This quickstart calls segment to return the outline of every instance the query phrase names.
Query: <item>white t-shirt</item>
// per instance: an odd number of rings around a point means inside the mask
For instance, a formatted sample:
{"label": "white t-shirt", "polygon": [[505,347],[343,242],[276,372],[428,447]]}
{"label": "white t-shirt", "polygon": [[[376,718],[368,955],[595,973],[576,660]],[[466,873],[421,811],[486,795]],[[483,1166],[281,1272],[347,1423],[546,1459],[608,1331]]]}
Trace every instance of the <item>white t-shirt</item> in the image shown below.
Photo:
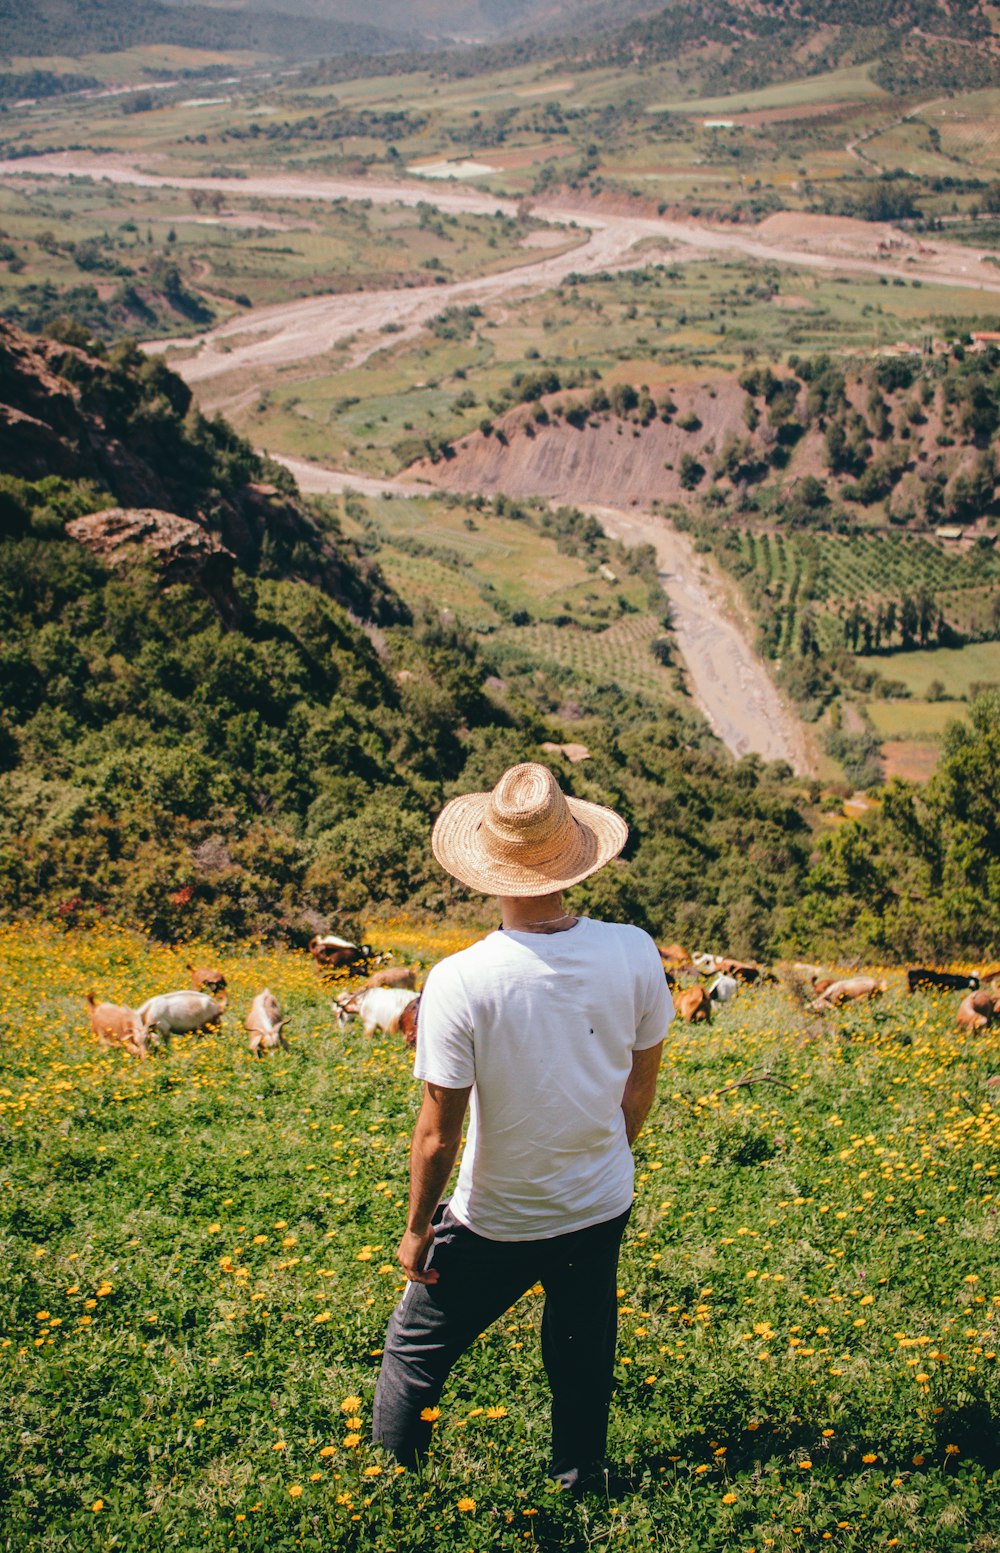
{"label": "white t-shirt", "polygon": [[471,1118],[451,1208],[458,1219],[483,1237],[503,1241],[549,1238],[603,1222],[623,1213],[632,1202],[634,1172],[621,1103],[634,1051],[657,1045],[665,1036],[674,1009],[659,955],[651,938],[638,927],[581,919],[571,928],[553,934],[498,931],[438,964],[428,975],[419,1015],[415,1077],[455,1090],[473,1086]]}

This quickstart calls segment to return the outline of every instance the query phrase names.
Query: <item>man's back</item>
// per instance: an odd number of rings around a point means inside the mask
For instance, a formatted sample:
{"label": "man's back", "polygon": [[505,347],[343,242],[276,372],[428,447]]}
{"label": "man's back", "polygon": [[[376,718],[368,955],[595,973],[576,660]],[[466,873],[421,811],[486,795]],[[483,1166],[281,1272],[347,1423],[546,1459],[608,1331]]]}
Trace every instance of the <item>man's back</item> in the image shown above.
{"label": "man's back", "polygon": [[474,1085],[471,1122],[451,1211],[478,1234],[497,1240],[541,1239],[582,1229],[625,1212],[632,1200],[633,1168],[621,1104],[635,1051],[659,1044],[673,1012],[657,949],[648,935],[631,926],[580,919],[570,929],[553,933],[500,931],[438,965],[429,976],[421,1008],[415,1076],[454,1090]]}

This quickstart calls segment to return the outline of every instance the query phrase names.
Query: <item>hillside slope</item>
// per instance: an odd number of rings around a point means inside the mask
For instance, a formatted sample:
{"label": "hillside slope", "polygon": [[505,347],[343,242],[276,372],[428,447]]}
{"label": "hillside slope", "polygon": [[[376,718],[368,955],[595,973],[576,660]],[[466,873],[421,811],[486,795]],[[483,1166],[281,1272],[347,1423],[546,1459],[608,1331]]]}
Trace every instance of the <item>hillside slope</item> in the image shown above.
{"label": "hillside slope", "polygon": [[[450,610],[416,619],[365,557],[363,538],[348,542],[332,514],[312,513],[222,421],[207,422],[191,407],[180,379],[122,347],[110,354],[27,337],[4,327],[0,346],[0,671],[5,689],[0,725],[0,910],[79,921],[107,915],[168,938],[202,931],[227,940],[250,933],[299,939],[324,922],[354,931],[362,913],[404,905],[438,911],[462,899],[429,857],[432,816],[452,791],[492,786],[504,767],[568,739],[546,678],[507,652],[508,689],[488,655]],[[633,829],[627,864],[605,871],[578,899],[665,933],[680,924],[754,954],[768,951],[804,877],[810,837],[801,791],[785,770],[746,760],[734,766],[693,713],[673,715],[609,680],[586,690],[588,761],[557,761],[566,788],[622,810]],[[600,530],[570,513],[565,543],[587,554]],[[572,681],[556,693],[572,700]]]}

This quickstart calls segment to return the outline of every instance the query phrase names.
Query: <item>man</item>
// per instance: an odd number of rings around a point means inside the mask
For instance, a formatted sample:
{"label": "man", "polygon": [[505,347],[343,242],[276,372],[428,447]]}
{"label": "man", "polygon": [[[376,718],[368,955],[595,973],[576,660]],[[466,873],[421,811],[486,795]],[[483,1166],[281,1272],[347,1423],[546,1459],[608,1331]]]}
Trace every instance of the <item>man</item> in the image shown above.
{"label": "man", "polygon": [[[653,1102],[662,1042],[674,1011],[658,952],[650,937],[635,927],[576,918],[564,910],[560,894],[616,857],[627,840],[627,825],[613,810],[564,796],[548,768],[530,762],[507,770],[491,793],[465,795],[448,803],[436,822],[431,843],[438,862],[462,883],[500,900],[503,928],[434,967],[427,980],[420,1009],[415,1073],[426,1085],[412,1143],[409,1217],[397,1255],[410,1281],[389,1322],[374,1409],[374,1437],[408,1467],[420,1462],[428,1448],[432,1425],[420,1415],[437,1402],[452,1365],[479,1335],[537,1281],[543,1284],[542,1354],[552,1392],[552,1475],[576,1492],[601,1479],[616,1340],[618,1255],[633,1196],[632,1145]],[[470,1096],[473,1110],[458,1180],[451,1202],[439,1205],[458,1152]]]}

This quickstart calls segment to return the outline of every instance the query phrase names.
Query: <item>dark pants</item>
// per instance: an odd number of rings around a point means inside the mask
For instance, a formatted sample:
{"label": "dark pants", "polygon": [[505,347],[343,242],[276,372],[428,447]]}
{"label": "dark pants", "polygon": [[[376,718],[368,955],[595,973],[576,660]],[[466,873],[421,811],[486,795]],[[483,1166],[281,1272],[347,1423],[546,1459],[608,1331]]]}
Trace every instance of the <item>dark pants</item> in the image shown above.
{"label": "dark pants", "polygon": [[546,1240],[503,1242],[482,1238],[460,1223],[446,1206],[440,1212],[429,1262],[440,1274],[436,1285],[410,1283],[389,1321],[374,1406],[373,1437],[408,1467],[418,1463],[427,1452],[433,1428],[419,1414],[437,1403],[452,1366],[478,1336],[537,1281],[546,1293],[541,1332],[542,1354],[552,1393],[552,1471],[554,1475],[593,1468],[604,1456],[617,1332],[617,1268],[621,1241],[630,1210],[610,1221]]}

